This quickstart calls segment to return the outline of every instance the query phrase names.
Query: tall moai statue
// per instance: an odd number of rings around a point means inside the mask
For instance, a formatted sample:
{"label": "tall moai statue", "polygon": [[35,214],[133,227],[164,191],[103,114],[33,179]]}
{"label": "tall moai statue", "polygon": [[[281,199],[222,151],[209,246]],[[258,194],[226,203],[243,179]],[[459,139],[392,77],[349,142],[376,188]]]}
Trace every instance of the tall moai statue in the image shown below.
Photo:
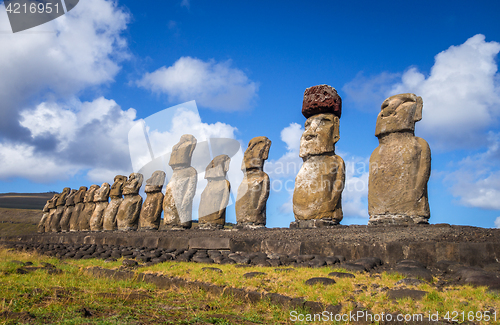
{"label": "tall moai statue", "polygon": [[339,139],[339,124],[341,113],[341,98],[333,87],[326,85],[320,85],[305,89],[302,112],[307,119],[305,123],[305,130],[301,138],[299,155],[303,160],[303,164],[296,177],[293,198],[293,210],[296,221],[291,223],[289,227],[300,228],[313,228],[337,225],[343,218],[341,203],[341,196],[345,183],[345,165],[343,159],[335,153],[335,144]]}
{"label": "tall moai statue", "polygon": [[220,229],[224,228],[225,223],[226,207],[228,203],[230,194],[230,183],[226,178],[226,174],[230,166],[230,157],[224,154],[215,157],[208,165],[205,172],[205,178],[208,182],[207,185],[201,195],[200,203],[198,213],[199,229]]}
{"label": "tall moai statue", "polygon": [[37,232],[40,233],[44,233],[45,231],[45,224],[48,218],[50,209],[49,211],[50,200],[47,200],[47,201],[43,209],[42,210],[42,217],[39,222],[37,228]]}
{"label": "tall moai statue", "polygon": [[60,194],[54,194],[53,198],[48,201],[49,203],[48,207],[49,211],[49,213],[45,222],[45,232],[51,232],[52,230],[51,225],[51,221],[53,218],[56,212],[56,204]]}
{"label": "tall moai statue", "polygon": [[241,168],[244,173],[244,177],[238,189],[237,198],[235,206],[236,214],[237,226],[243,228],[263,228],[266,224],[266,205],[270,190],[270,180],[268,175],[263,170],[264,163],[268,158],[271,142],[265,135],[251,139],[245,152]]}
{"label": "tall moai statue", "polygon": [[101,186],[94,194],[94,202],[96,205],[92,215],[90,219],[90,231],[103,231],[103,216],[104,212],[108,205],[108,200],[110,191],[110,187],[109,183],[105,182]]}
{"label": "tall moai statue", "polygon": [[77,190],[73,188],[66,198],[66,200],[63,214],[60,221],[60,227],[62,232],[66,232],[70,231],[70,220],[72,215],[74,211],[75,206],[74,199],[77,192]]}
{"label": "tall moai statue", "polygon": [[138,194],[143,181],[143,175],[139,173],[131,173],[128,179],[125,183],[122,191],[124,198],[122,202],[119,207],[116,218],[117,222],[117,226],[118,230],[122,231],[126,231],[137,230],[139,218],[143,200],[141,196]]}
{"label": "tall moai statue", "polygon": [[51,219],[50,223],[50,227],[52,232],[60,232],[61,230],[60,226],[60,222],[64,212],[65,208],[66,199],[71,190],[71,189],[67,187],[63,189],[64,190],[60,193],[59,197],[56,202],[56,211]]}
{"label": "tall moai statue", "polygon": [[69,219],[69,231],[80,231],[80,215],[82,212],[85,205],[83,202],[87,193],[87,187],[85,186],[80,186],[80,187],[76,193],[74,198],[75,204],[75,209],[74,209],[72,214],[71,215],[71,219]]}
{"label": "tall moai statue", "polygon": [[94,196],[97,190],[101,187],[95,184],[90,186],[89,190],[86,193],[84,199],[84,206],[79,216],[79,231],[90,231],[90,219],[97,204],[94,201]]}
{"label": "tall moai statue", "polygon": [[70,219],[70,232],[80,231],[80,228],[79,222],[80,216],[85,206],[84,199],[87,191],[87,187],[83,186],[81,186],[77,192],[74,197],[75,208],[74,209]]}
{"label": "tall moai statue", "polygon": [[122,175],[118,175],[114,177],[114,182],[109,193],[110,201],[104,212],[103,217],[103,231],[112,231],[117,229],[116,215],[121,204],[123,200],[122,193],[123,187],[126,181],[127,181],[127,177]]}
{"label": "tall moai statue", "polygon": [[170,159],[169,164],[173,170],[173,174],[166,188],[165,196],[163,201],[164,221],[164,226],[178,229],[191,228],[192,222],[192,209],[193,199],[196,191],[197,179],[197,172],[195,168],[191,166],[191,159],[197,143],[196,137],[186,134],[181,136],[180,141],[173,147]]}
{"label": "tall moai statue", "polygon": [[165,181],[166,175],[164,171],[156,170],[146,182],[145,191],[147,195],[146,199],[143,204],[140,214],[139,223],[139,230],[158,230],[161,222],[161,214],[163,210],[163,200],[164,196],[161,191]]}
{"label": "tall moai statue", "polygon": [[431,152],[428,144],[425,140],[414,136],[415,123],[421,120],[422,116],[423,102],[421,97],[409,93],[392,96],[386,99],[381,106],[381,111],[377,118],[375,135],[379,140],[379,145],[373,152],[370,158],[369,187],[368,199],[369,225],[382,224],[427,224],[430,217],[430,212],[427,193],[427,183],[430,176],[431,166]]}

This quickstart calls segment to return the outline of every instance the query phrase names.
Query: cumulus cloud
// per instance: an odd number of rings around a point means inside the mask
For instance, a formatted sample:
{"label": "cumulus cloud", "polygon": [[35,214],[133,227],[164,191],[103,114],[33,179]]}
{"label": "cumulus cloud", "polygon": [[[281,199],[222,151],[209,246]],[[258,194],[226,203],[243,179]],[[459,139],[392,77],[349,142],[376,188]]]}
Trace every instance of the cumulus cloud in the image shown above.
{"label": "cumulus cloud", "polygon": [[428,76],[421,72],[415,67],[411,67],[401,75],[400,80],[396,82],[394,78],[395,74],[384,73],[372,78],[363,78],[359,77],[344,86],[346,93],[352,96],[357,95],[352,99],[358,102],[362,101],[377,100],[372,106],[378,110],[380,106],[382,97],[387,97],[395,94],[409,92],[422,96],[424,103],[423,120],[417,124],[417,132],[424,135],[433,146],[446,149],[465,148],[485,144],[485,132],[488,128],[497,123],[500,115],[500,78],[496,61],[497,56],[500,51],[500,43],[494,42],[486,42],[484,35],[479,34],[472,37],[462,44],[457,46],[452,46],[446,50],[436,55],[434,64]]}
{"label": "cumulus cloud", "polygon": [[155,71],[144,75],[141,80],[137,81],[137,85],[155,92],[166,94],[171,102],[182,101],[180,102],[195,100],[201,106],[217,110],[228,111],[240,110],[245,109],[251,106],[256,97],[258,88],[258,84],[250,80],[244,72],[236,68],[231,67],[231,61],[219,62],[212,60],[206,62],[196,58],[186,57],[182,57],[169,67],[163,66]]}
{"label": "cumulus cloud", "polygon": [[496,228],[500,228],[500,217],[497,217],[495,221],[494,220],[494,224]]}
{"label": "cumulus cloud", "polygon": [[500,210],[500,171],[498,167],[500,163],[500,134],[496,133],[490,132],[488,139],[488,149],[484,152],[468,156],[459,162],[457,168],[453,171],[445,175],[444,180],[450,187],[452,194],[460,199],[460,203],[466,206],[490,209]]}
{"label": "cumulus cloud", "polygon": [[[20,111],[38,102],[56,97],[60,99],[70,98],[85,88],[112,81],[119,69],[119,62],[128,56],[126,42],[120,35],[125,28],[129,18],[128,14],[116,6],[115,2],[102,0],[89,0],[82,2],[67,14],[47,23],[24,32],[12,34],[2,34],[0,53],[0,100],[2,107],[0,114],[0,135],[14,141],[29,141],[30,135],[18,122]],[[5,8],[0,6],[0,30],[10,30]]]}

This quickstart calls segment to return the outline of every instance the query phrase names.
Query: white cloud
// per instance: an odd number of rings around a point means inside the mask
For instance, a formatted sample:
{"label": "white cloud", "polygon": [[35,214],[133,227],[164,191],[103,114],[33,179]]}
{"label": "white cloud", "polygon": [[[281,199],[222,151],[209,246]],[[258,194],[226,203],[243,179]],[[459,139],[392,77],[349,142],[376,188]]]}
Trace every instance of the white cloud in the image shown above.
{"label": "white cloud", "polygon": [[[496,42],[486,42],[484,35],[479,34],[470,38],[463,44],[451,47],[436,55],[434,65],[427,77],[415,67],[411,67],[401,75],[401,81],[394,84],[393,75],[384,73],[371,79],[358,78],[344,86],[344,91],[358,96],[352,100],[359,102],[376,99],[372,106],[378,109],[381,104],[379,94],[385,97],[400,93],[412,92],[422,97],[424,103],[423,120],[417,124],[417,133],[422,134],[431,144],[435,148],[451,149],[484,145],[484,133],[488,128],[497,123],[500,115],[500,77],[497,71],[496,57],[500,51],[500,44]],[[351,91],[359,89],[364,91]]]}
{"label": "white cloud", "polygon": [[[2,164],[9,167],[0,169],[0,178],[21,177],[37,181],[55,181],[61,179],[67,179],[75,174],[87,171],[90,180],[98,182],[111,181],[116,174],[131,171],[128,151],[127,134],[134,122],[136,116],[135,110],[131,109],[124,111],[113,101],[100,97],[91,102],[80,102],[76,100],[71,101],[72,105],[61,106],[55,103],[44,102],[30,110],[22,111],[20,124],[31,132],[32,144],[14,144],[7,142],[1,143],[0,150]],[[111,178],[103,179],[104,175]]]}
{"label": "white cloud", "polygon": [[186,57],[182,57],[169,67],[163,66],[155,71],[144,75],[141,80],[137,81],[137,85],[155,92],[165,93],[171,102],[196,100],[199,105],[217,110],[228,111],[241,110],[250,107],[255,99],[258,88],[258,84],[250,80],[244,72],[236,68],[232,68],[230,60],[218,63],[213,60],[206,62],[196,58]]}
{"label": "white cloud", "polygon": [[453,195],[460,198],[460,203],[466,206],[488,209],[500,210],[500,169],[498,168],[500,161],[500,135],[490,132],[488,139],[489,144],[487,151],[477,154],[469,156],[460,161],[457,169],[445,175],[444,181],[450,188]]}
{"label": "white cloud", "polygon": [[494,220],[494,224],[496,228],[500,228],[500,217],[497,217],[495,221]]}

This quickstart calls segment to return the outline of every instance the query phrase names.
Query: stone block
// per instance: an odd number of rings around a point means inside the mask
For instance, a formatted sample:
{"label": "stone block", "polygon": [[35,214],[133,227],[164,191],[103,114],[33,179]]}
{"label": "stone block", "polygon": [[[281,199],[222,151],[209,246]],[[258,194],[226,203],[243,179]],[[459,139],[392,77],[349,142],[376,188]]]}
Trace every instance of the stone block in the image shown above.
{"label": "stone block", "polygon": [[268,254],[276,254],[297,255],[301,255],[301,242],[295,242],[279,240],[269,240],[267,239],[261,242],[261,252]]}
{"label": "stone block", "polygon": [[169,249],[169,248],[178,249],[188,249],[189,247],[188,241],[189,242],[188,238],[176,237],[170,237],[172,238],[166,237],[161,237],[159,238],[158,239],[158,248]]}
{"label": "stone block", "polygon": [[201,237],[197,238],[193,238],[189,239],[188,245],[190,249],[197,249],[218,250],[230,250],[230,238],[223,238]]}

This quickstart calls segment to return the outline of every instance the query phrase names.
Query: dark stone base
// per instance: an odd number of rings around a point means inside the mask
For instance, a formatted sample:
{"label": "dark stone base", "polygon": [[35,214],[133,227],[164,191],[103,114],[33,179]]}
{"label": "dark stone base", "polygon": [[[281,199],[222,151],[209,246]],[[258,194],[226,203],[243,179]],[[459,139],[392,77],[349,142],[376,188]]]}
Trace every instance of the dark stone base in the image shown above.
{"label": "dark stone base", "polygon": [[265,224],[257,224],[248,222],[246,223],[241,223],[241,222],[234,226],[235,229],[248,229],[246,230],[259,229],[266,228]]}
{"label": "dark stone base", "polygon": [[395,215],[371,215],[369,220],[368,225],[407,225],[424,224],[428,224],[428,217],[422,216]]}
{"label": "dark stone base", "polygon": [[221,224],[203,223],[199,223],[198,226],[199,229],[204,230],[217,230],[225,228],[223,227],[225,226]]}
{"label": "dark stone base", "polygon": [[331,227],[339,225],[339,221],[334,220],[330,219],[312,219],[310,220],[296,220],[295,222],[291,222],[290,224],[290,228],[293,229],[303,229],[320,228],[324,228]]}

